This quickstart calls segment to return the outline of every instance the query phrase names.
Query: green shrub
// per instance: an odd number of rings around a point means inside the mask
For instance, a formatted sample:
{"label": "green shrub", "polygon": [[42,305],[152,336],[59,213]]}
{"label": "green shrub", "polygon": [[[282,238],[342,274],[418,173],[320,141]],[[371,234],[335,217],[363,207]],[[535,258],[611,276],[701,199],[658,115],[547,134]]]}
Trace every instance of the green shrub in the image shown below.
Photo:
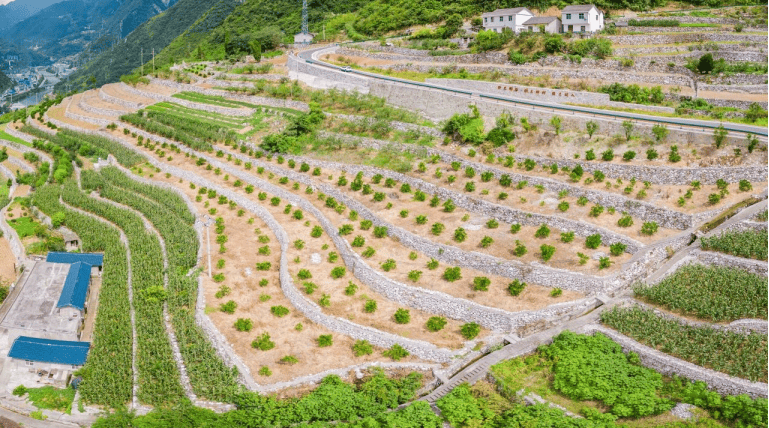
{"label": "green shrub", "polygon": [[562,289],[558,288],[555,288],[550,291],[549,296],[554,298],[562,295]]}
{"label": "green shrub", "polygon": [[464,324],[460,329],[460,332],[465,339],[471,340],[477,337],[480,332],[480,326],[476,323],[472,322]]}
{"label": "green shrub", "polygon": [[269,333],[265,332],[260,335],[251,343],[251,347],[260,350],[265,351],[275,348],[275,343],[269,339],[271,339]]}
{"label": "green shrub", "polygon": [[289,309],[281,305],[279,306],[275,306],[271,307],[271,313],[276,316],[280,318],[284,316],[289,314]]}
{"label": "green shrub", "polygon": [[652,221],[653,222],[644,222],[641,229],[641,233],[648,236],[654,235],[657,231],[658,229],[658,225],[657,223]]}
{"label": "green shrub", "polygon": [[611,244],[610,247],[610,252],[612,256],[618,256],[622,255],[625,251],[627,247],[627,245],[620,242],[616,242],[618,243]]}
{"label": "green shrub", "polygon": [[315,283],[309,282],[304,282],[302,286],[306,294],[312,294],[318,287]]}
{"label": "green shrub", "polygon": [[618,221],[617,225],[624,228],[631,227],[633,224],[633,220],[631,216],[627,215],[623,215]]}
{"label": "green shrub", "polygon": [[356,357],[360,357],[364,355],[371,355],[373,352],[373,348],[371,344],[366,340],[357,340],[352,347],[353,352]]}
{"label": "green shrub", "polygon": [[518,296],[525,289],[527,284],[523,282],[516,279],[512,281],[514,282],[509,283],[508,288],[508,292],[513,296]]}
{"label": "green shrub", "polygon": [[565,243],[569,243],[573,241],[576,234],[572,231],[568,231],[570,232],[561,233],[560,236],[561,241]]}
{"label": "green shrub", "polygon": [[473,290],[478,291],[488,291],[488,289],[491,283],[490,279],[486,277],[475,277],[473,281]]}
{"label": "green shrub", "polygon": [[387,236],[388,234],[388,228],[385,226],[375,226],[373,231],[373,235],[377,238],[383,238]]}
{"label": "green shrub", "polygon": [[363,247],[365,244],[365,238],[359,235],[353,239],[352,244],[351,242],[352,247]]}
{"label": "green shrub", "polygon": [[546,224],[542,224],[537,230],[535,233],[535,237],[540,238],[546,238],[548,237],[550,233],[550,229],[549,228]]}
{"label": "green shrub", "polygon": [[410,355],[408,351],[398,344],[394,344],[391,348],[383,352],[383,355],[390,358],[395,361],[398,361],[409,356]]}
{"label": "green shrub", "polygon": [[386,272],[388,272],[396,268],[396,263],[394,259],[389,258],[386,261],[381,264],[381,268]]}
{"label": "green shrub", "polygon": [[416,282],[421,278],[422,272],[422,271],[417,270],[413,270],[408,273],[408,277],[411,281]]}
{"label": "green shrub", "polygon": [[521,257],[527,253],[527,249],[524,244],[521,241],[517,240],[515,242],[516,245],[513,251],[514,255],[518,257]]}
{"label": "green shrub", "polygon": [[454,231],[453,238],[455,241],[460,243],[465,241],[467,237],[467,233],[465,229],[461,227],[459,227]]}
{"label": "green shrub", "polygon": [[328,334],[330,335],[320,335],[317,340],[318,346],[321,347],[328,347],[333,345],[333,339],[332,335]]}
{"label": "green shrub", "polygon": [[373,226],[373,222],[370,220],[362,220],[360,223],[360,229],[363,230],[368,230]]}
{"label": "green shrub", "polygon": [[330,274],[333,279],[338,279],[343,277],[346,273],[346,268],[341,266],[336,266],[338,267],[333,268]]}
{"label": "green shrub", "polygon": [[511,225],[511,229],[510,230],[512,234],[516,234],[520,231],[522,226],[518,223],[515,223]]}
{"label": "green shrub", "polygon": [[442,276],[443,279],[449,282],[454,282],[462,278],[461,274],[461,270],[460,267],[453,267],[449,268],[446,268]]}
{"label": "green shrub", "polygon": [[364,307],[364,312],[368,313],[372,313],[376,311],[377,307],[377,303],[374,299],[369,299],[365,302]]}
{"label": "green shrub", "polygon": [[438,268],[439,266],[439,262],[436,260],[431,258],[431,259],[427,264],[426,266],[428,270],[434,270]]}
{"label": "green shrub", "polygon": [[234,326],[237,331],[245,332],[249,332],[253,327],[253,323],[251,319],[247,318],[240,318],[235,322]]}
{"label": "green shrub", "polygon": [[426,324],[426,328],[431,332],[435,332],[439,331],[443,329],[447,323],[447,320],[443,317],[438,316],[434,316],[429,318]]}
{"label": "green shrub", "polygon": [[556,250],[557,249],[553,246],[547,245],[548,244],[543,244],[540,248],[541,256],[542,260],[546,262],[550,260],[554,254]]}
{"label": "green shrub", "polygon": [[397,309],[394,315],[394,319],[397,324],[408,324],[410,321],[410,312],[408,309],[400,308],[398,309]]}
{"label": "green shrub", "polygon": [[357,292],[358,286],[350,281],[345,289],[345,295],[349,296],[353,296]]}
{"label": "green shrub", "polygon": [[236,302],[232,300],[220,305],[220,311],[230,314],[233,314],[238,306]]}
{"label": "green shrub", "polygon": [[597,249],[602,243],[602,239],[600,235],[601,234],[594,234],[587,237],[585,242],[585,246],[590,249]]}
{"label": "green shrub", "polygon": [[306,269],[301,269],[298,273],[297,275],[298,279],[302,280],[311,279],[312,277],[312,275],[310,271]]}
{"label": "green shrub", "polygon": [[310,235],[314,238],[319,238],[323,233],[323,229],[319,226],[314,226],[311,231]]}

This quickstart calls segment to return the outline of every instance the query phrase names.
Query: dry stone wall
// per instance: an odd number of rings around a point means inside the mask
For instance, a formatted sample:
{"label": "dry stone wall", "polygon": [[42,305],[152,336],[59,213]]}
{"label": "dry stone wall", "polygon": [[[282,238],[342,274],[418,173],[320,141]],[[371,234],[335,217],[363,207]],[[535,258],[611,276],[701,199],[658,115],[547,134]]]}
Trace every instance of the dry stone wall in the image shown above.
{"label": "dry stone wall", "polygon": [[[753,182],[766,182],[769,169],[765,166],[713,167],[689,168],[680,168],[660,166],[633,165],[634,161],[626,162],[621,164],[609,162],[577,160],[569,159],[555,159],[532,156],[513,155],[517,162],[522,162],[527,159],[532,159],[540,165],[549,165],[556,164],[560,167],[567,167],[571,169],[579,165],[587,172],[602,171],[608,178],[619,178],[628,179],[635,177],[639,182],[648,181],[653,184],[674,185],[687,185],[694,181],[699,181],[705,184],[715,184],[718,179],[722,179],[730,183],[736,183],[743,179]],[[509,154],[498,152],[498,155],[507,155]]]}
{"label": "dry stone wall", "polygon": [[324,134],[366,147],[380,149],[388,146],[395,147],[405,151],[419,150],[430,156],[437,155],[446,163],[459,162],[462,168],[473,167],[477,172],[492,171],[497,179],[503,175],[509,175],[513,182],[527,181],[531,185],[542,185],[548,190],[556,193],[566,190],[570,196],[579,197],[584,196],[591,202],[608,207],[613,207],[617,210],[627,212],[632,216],[648,221],[656,221],[660,226],[682,230],[687,229],[693,225],[692,216],[682,213],[662,208],[643,202],[633,200],[623,196],[601,191],[585,189],[565,183],[545,178],[520,174],[510,171],[502,170],[493,166],[467,160],[461,157],[447,153],[443,151],[426,147],[416,147],[384,141],[338,134]]}

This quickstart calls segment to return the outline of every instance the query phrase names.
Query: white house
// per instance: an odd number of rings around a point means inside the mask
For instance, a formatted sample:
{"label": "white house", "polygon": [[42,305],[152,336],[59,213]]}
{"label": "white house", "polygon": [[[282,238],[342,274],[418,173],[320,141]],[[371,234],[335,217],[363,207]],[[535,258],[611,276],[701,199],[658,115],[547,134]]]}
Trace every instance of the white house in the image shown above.
{"label": "white house", "polygon": [[603,12],[591,4],[586,5],[574,5],[565,7],[562,11],[562,32],[567,33],[594,33],[600,31],[604,28],[604,16]]}
{"label": "white house", "polygon": [[541,31],[552,34],[561,32],[562,26],[560,19],[556,17],[533,17],[524,22],[524,31],[533,32],[541,32]]}
{"label": "white house", "polygon": [[517,7],[519,8],[504,9],[500,9],[482,14],[483,24],[483,28],[486,30],[491,30],[500,33],[502,32],[504,28],[510,28],[513,32],[517,33],[524,30],[524,22],[535,16],[531,11],[524,7]]}

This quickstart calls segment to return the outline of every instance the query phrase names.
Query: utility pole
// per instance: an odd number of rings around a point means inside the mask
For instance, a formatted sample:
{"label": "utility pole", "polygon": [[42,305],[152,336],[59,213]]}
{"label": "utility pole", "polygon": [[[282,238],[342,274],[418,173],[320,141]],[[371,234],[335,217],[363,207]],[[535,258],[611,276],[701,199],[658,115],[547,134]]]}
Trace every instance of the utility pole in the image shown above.
{"label": "utility pole", "polygon": [[142,76],[144,75],[143,70],[143,46],[141,49],[140,64],[141,62],[141,72]]}
{"label": "utility pole", "polygon": [[153,63],[153,76],[155,73],[155,55],[154,48],[152,49]]}

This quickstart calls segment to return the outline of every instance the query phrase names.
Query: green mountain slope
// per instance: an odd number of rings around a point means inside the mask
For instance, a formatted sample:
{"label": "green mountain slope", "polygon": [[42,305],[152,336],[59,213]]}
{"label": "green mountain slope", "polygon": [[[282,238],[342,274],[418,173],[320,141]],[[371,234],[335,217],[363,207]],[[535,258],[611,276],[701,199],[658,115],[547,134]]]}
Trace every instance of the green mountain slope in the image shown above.
{"label": "green mountain slope", "polygon": [[[231,5],[230,12],[240,0],[221,0],[214,2],[195,0],[179,0],[174,6],[139,26],[120,43],[105,51],[72,75],[68,79],[57,84],[55,91],[60,92],[65,92],[65,85],[69,84],[70,89],[96,87],[119,80],[120,76],[127,74],[141,65],[142,49],[144,62],[151,63],[153,48],[156,55],[172,41],[211,9],[222,8],[221,5]],[[225,13],[216,24],[218,25],[226,15]]]}
{"label": "green mountain slope", "polygon": [[1,71],[0,72],[0,93],[4,92],[5,90],[9,88],[13,85],[13,81],[5,74]]}

